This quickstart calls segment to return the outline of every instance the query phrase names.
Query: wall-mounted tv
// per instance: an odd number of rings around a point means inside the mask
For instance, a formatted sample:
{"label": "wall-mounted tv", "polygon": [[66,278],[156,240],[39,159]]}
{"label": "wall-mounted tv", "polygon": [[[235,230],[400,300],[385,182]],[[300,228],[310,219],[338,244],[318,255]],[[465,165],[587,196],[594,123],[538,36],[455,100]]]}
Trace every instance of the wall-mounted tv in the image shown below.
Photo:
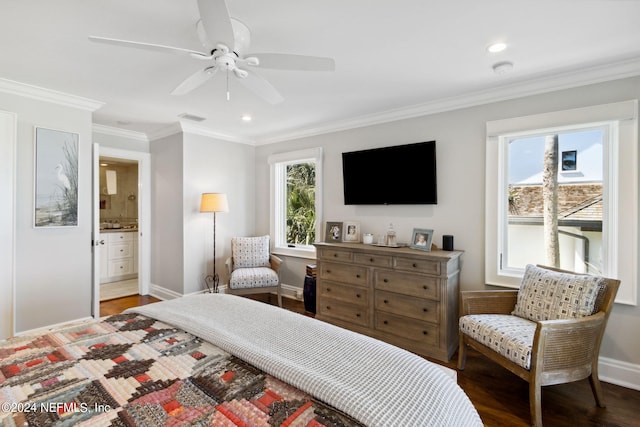
{"label": "wall-mounted tv", "polygon": [[437,204],[436,145],[435,141],[424,142],[342,153],[344,200],[345,205]]}

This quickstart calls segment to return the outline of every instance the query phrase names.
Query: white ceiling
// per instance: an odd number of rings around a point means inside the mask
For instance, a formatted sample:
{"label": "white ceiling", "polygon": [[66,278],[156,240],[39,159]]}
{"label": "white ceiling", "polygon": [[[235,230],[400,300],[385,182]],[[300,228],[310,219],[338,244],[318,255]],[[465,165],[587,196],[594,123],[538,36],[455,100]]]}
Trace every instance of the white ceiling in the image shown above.
{"label": "white ceiling", "polygon": [[[0,77],[104,102],[104,106],[94,113],[94,123],[154,135],[177,124],[179,114],[187,113],[207,118],[196,126],[231,140],[264,143],[421,114],[581,84],[640,74],[640,0],[326,0],[318,1],[282,0],[226,0],[231,16],[245,23],[252,30],[250,52],[272,52],[331,57],[336,61],[336,72],[259,70],[286,99],[280,105],[270,105],[230,78],[231,101],[226,101],[226,81],[222,72],[187,96],[169,95],[176,85],[203,66],[201,61],[187,57],[89,42],[89,34],[201,50],[194,26],[199,16],[195,0],[0,0]],[[493,64],[503,61],[513,61],[513,71],[499,75],[492,71]],[[507,42],[507,51],[490,55],[485,48],[494,41]],[[251,114],[254,120],[247,124],[240,119],[243,114]]]}

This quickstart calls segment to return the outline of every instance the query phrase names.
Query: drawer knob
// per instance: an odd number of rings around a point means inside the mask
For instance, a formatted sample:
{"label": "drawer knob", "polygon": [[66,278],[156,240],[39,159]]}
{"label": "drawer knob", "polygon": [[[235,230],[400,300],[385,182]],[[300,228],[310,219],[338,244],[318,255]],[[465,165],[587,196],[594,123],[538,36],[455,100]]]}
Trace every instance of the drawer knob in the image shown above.
{"label": "drawer knob", "polygon": [[372,258],[371,257],[369,261],[371,262],[374,262],[374,259]]}
{"label": "drawer knob", "polygon": [[361,317],[361,314],[360,313],[356,313],[356,317],[359,317],[357,318]]}
{"label": "drawer knob", "polygon": [[384,283],[388,283],[390,281],[386,278],[384,278],[383,281]]}
{"label": "drawer knob", "polygon": [[326,306],[326,309],[329,310],[332,308],[330,306]]}
{"label": "drawer knob", "polygon": [[361,294],[356,294],[357,299],[358,298],[361,298]]}
{"label": "drawer knob", "polygon": [[425,285],[423,285],[423,289],[426,290],[428,290],[428,287]]}
{"label": "drawer knob", "polygon": [[428,309],[427,308],[423,308],[423,312],[426,312],[424,313],[428,312]]}
{"label": "drawer knob", "polygon": [[383,304],[388,304],[388,300],[385,299],[383,302],[385,303]]}
{"label": "drawer knob", "polygon": [[332,255],[337,258],[339,256],[337,255],[339,254],[335,253]]}
{"label": "drawer knob", "polygon": [[382,322],[386,325],[388,325],[388,321],[386,320],[385,320]]}
{"label": "drawer knob", "polygon": [[415,263],[414,263],[411,265],[415,268],[417,268],[417,264]]}
{"label": "drawer knob", "polygon": [[361,276],[358,274],[356,274],[356,278],[360,278]]}
{"label": "drawer knob", "polygon": [[327,273],[331,273],[331,270],[327,269],[326,271]]}
{"label": "drawer knob", "polygon": [[428,335],[428,331],[423,331],[423,335]]}
{"label": "drawer knob", "polygon": [[331,288],[327,287],[326,290],[328,292],[332,291],[331,290]]}

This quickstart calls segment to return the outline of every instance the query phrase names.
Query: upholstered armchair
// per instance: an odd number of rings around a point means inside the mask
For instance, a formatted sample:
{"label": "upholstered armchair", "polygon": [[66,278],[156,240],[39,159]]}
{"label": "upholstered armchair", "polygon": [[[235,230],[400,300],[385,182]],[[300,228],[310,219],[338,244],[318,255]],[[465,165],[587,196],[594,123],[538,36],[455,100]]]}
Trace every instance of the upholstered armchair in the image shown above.
{"label": "upholstered armchair", "polygon": [[270,253],[269,235],[258,237],[233,237],[231,244],[232,255],[226,262],[229,275],[229,284],[228,293],[240,295],[277,292],[278,306],[282,307],[281,287],[279,271],[282,260],[278,257]]}
{"label": "upholstered armchair", "polygon": [[460,340],[458,369],[464,370],[468,345],[528,382],[532,425],[542,427],[541,386],[571,382],[588,378],[598,407],[605,407],[605,402],[598,376],[598,358],[601,341],[620,281],[611,279],[530,265],[526,269],[519,290],[487,291],[466,291],[461,293],[461,317],[459,321]]}

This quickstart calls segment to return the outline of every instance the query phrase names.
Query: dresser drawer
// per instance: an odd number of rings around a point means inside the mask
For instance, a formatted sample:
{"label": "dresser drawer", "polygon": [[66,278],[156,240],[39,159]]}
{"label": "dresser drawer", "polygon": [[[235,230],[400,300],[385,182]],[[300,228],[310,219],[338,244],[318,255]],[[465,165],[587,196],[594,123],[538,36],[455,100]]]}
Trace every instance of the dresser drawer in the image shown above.
{"label": "dresser drawer", "polygon": [[420,345],[426,344],[429,345],[438,345],[439,341],[438,332],[438,325],[428,323],[388,313],[380,312],[376,312],[375,317],[375,330],[386,333],[407,340],[420,343]]}
{"label": "dresser drawer", "polygon": [[319,289],[318,291],[320,296],[359,305],[367,305],[369,293],[368,289],[363,287],[351,286],[333,282],[321,281],[319,285]]}
{"label": "dresser drawer", "polygon": [[437,275],[439,276],[441,273],[440,262],[432,260],[413,258],[403,258],[400,257],[396,258],[395,267],[399,270],[409,271],[428,274]]}
{"label": "dresser drawer", "polygon": [[322,248],[318,250],[317,256],[322,259],[329,260],[343,261],[350,262],[352,261],[352,252],[347,250],[343,250],[331,248]]}
{"label": "dresser drawer", "polygon": [[133,251],[134,245],[132,240],[128,242],[118,243],[110,243],[108,249],[108,253],[109,259],[127,258],[133,256]]}
{"label": "dresser drawer", "polygon": [[110,261],[108,267],[109,276],[111,277],[125,275],[133,273],[133,268],[131,259],[123,259],[121,260]]}
{"label": "dresser drawer", "polygon": [[319,274],[321,279],[335,281],[346,282],[346,283],[364,286],[368,283],[368,270],[364,267],[352,265],[338,264],[323,262],[321,264]]}
{"label": "dresser drawer", "polygon": [[320,315],[348,322],[362,326],[368,326],[367,311],[367,306],[357,306],[352,304],[346,303],[331,299],[325,298],[317,305],[317,310]]}
{"label": "dresser drawer", "polygon": [[391,268],[393,265],[393,257],[389,255],[384,255],[361,253],[354,253],[354,262],[358,264],[368,265],[376,267],[380,267]]}
{"label": "dresser drawer", "polygon": [[375,296],[375,309],[378,310],[432,323],[439,323],[439,302],[432,300],[419,298],[382,291],[376,291]]}
{"label": "dresser drawer", "polygon": [[385,270],[376,270],[374,274],[374,287],[378,290],[384,290],[417,297],[430,299],[439,300],[439,289],[440,279],[435,277]]}

